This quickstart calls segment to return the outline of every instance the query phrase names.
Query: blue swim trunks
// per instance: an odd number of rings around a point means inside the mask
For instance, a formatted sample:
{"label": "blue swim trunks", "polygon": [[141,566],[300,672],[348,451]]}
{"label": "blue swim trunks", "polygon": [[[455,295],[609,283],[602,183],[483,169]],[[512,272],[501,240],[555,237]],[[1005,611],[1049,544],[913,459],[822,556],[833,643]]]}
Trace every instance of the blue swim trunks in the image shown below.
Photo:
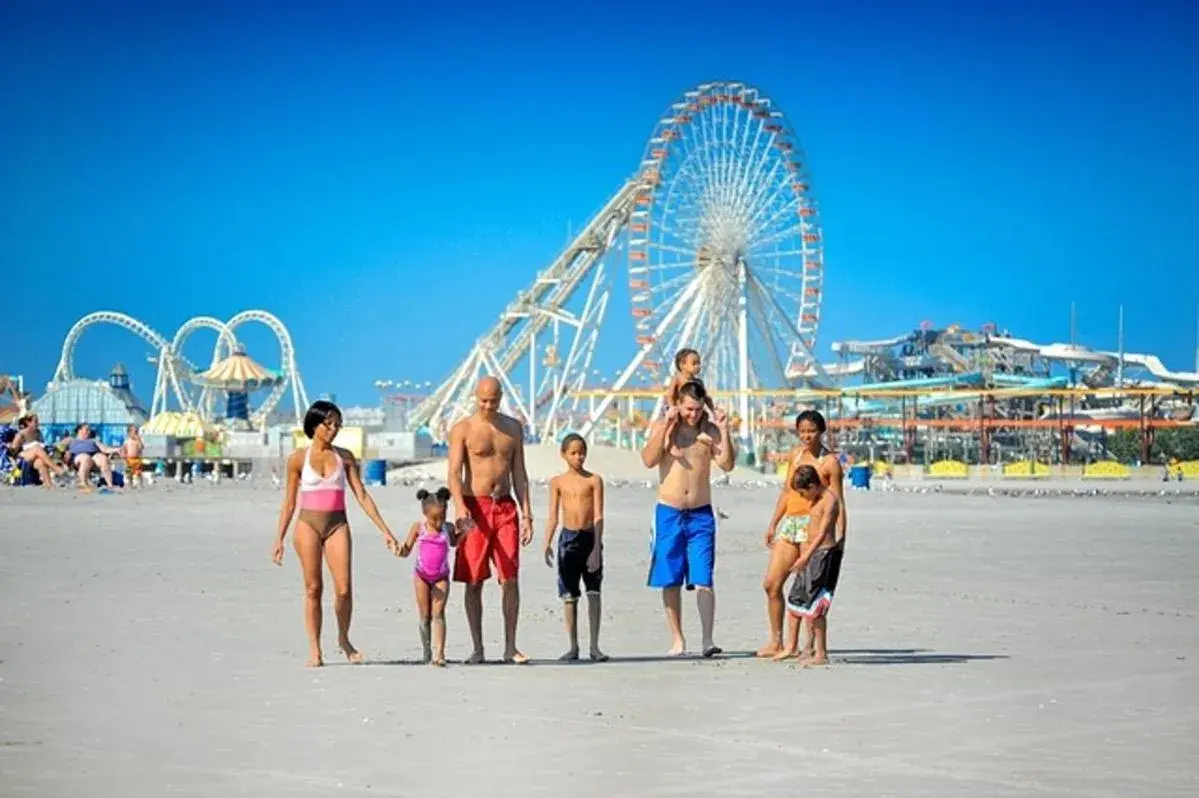
{"label": "blue swim trunks", "polygon": [[710,505],[687,509],[681,509],[658,503],[655,508],[653,528],[651,532],[651,546],[648,585],[654,588],[680,587],[684,585],[711,588],[713,584],[713,574],[715,554],[716,519]]}

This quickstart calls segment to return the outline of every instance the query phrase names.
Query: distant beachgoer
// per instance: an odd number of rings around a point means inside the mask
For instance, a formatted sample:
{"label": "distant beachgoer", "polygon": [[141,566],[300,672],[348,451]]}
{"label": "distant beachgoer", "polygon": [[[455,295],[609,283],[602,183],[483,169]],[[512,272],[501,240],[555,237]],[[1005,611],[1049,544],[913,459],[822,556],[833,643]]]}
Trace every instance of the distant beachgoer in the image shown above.
{"label": "distant beachgoer", "polygon": [[91,491],[89,480],[93,466],[99,468],[106,487],[110,490],[116,490],[114,483],[110,458],[119,454],[119,449],[100,443],[95,437],[95,432],[86,422],[76,426],[73,439],[68,443],[67,450],[68,463],[77,471],[80,490]]}
{"label": "distant beachgoer", "polygon": [[45,447],[38,416],[34,414],[27,414],[17,419],[17,432],[10,444],[10,454],[28,463],[38,474],[44,487],[48,489],[53,487],[52,473],[60,477],[68,471],[66,467],[54,461]]}
{"label": "distant beachgoer", "polygon": [[838,458],[823,445],[826,421],[817,410],[805,410],[797,415],[796,430],[801,443],[788,454],[788,468],[764,540],[771,553],[763,584],[766,594],[770,639],[758,652],[756,656],[784,659],[799,655],[800,624],[793,619],[790,625],[787,643],[783,642],[784,602],[783,589],[792,568],[801,555],[801,547],[809,536],[811,502],[793,486],[797,469],[804,464],[815,468],[823,483],[838,500],[835,535],[838,546],[844,541],[846,518],[843,496],[843,472]]}
{"label": "distant beachgoer", "polygon": [[498,412],[503,393],[499,382],[493,377],[483,377],[476,388],[476,413],[454,425],[449,436],[448,484],[454,501],[458,530],[465,533],[455,558],[454,580],[466,583],[464,603],[474,649],[465,664],[475,664],[484,662],[482,627],[482,587],[491,574],[490,564],[494,562],[501,588],[505,643],[504,662],[524,665],[529,659],[515,646],[520,599],[518,579],[520,547],[531,543],[533,522],[524,454],[523,429],[520,421]]}
{"label": "distant beachgoer", "polygon": [[424,520],[412,523],[406,541],[400,546],[399,557],[406,557],[415,550],[416,558],[413,574],[415,594],[420,618],[419,627],[424,662],[438,667],[445,666],[445,638],[446,632],[444,612],[448,597],[450,570],[450,551],[457,543],[460,535],[455,526],[446,520],[447,504],[451,497],[450,491],[444,487],[433,493],[421,488],[415,496],[420,502]]}
{"label": "distant beachgoer", "polygon": [[323,665],[320,637],[322,621],[322,560],[326,557],[334,582],[334,608],[339,631],[338,644],[350,662],[359,663],[363,658],[348,638],[352,612],[351,537],[347,516],[345,496],[348,485],[364,512],[381,532],[389,551],[398,556],[400,545],[381,516],[362,482],[359,467],[352,453],[331,443],[342,426],[342,415],[337,405],[318,399],[306,412],[302,428],[312,444],[292,453],[286,462],[287,484],[271,556],[276,565],[282,565],[285,537],[299,501],[299,512],[293,544],[300,559],[305,589],[305,620],[310,649],[307,665],[314,668]]}
{"label": "distant beachgoer", "polygon": [[804,464],[796,469],[793,486],[810,504],[809,534],[802,547],[802,551],[791,570],[795,574],[786,604],[797,629],[801,619],[811,624],[812,653],[800,659],[803,664],[814,666],[828,664],[827,636],[827,614],[832,602],[839,576],[843,554],[842,541],[837,539],[835,528],[841,514],[840,509],[841,503],[831,489],[824,486],[822,477],[813,466]]}
{"label": "distant beachgoer", "polygon": [[[702,653],[707,658],[722,652],[713,639],[715,604],[713,571],[715,555],[716,519],[711,503],[711,466],[714,461],[726,473],[734,468],[736,449],[729,433],[729,422],[724,410],[715,410],[712,421],[705,419],[706,393],[701,383],[688,380],[679,389],[680,402],[651,425],[648,439],[642,451],[642,460],[647,468],[658,467],[660,483],[651,539],[649,586],[662,589],[664,610],[673,642],[669,652],[674,657],[687,651],[681,620],[681,589],[684,585],[697,588],[697,604],[702,626]],[[712,443],[701,442],[700,434],[706,434]],[[671,447],[670,440],[676,441],[677,455]]]}
{"label": "distant beachgoer", "polygon": [[564,661],[577,661],[579,656],[577,610],[581,581],[587,593],[589,628],[589,656],[592,661],[605,661],[609,658],[598,647],[601,618],[602,548],[604,517],[604,489],[602,477],[584,469],[588,446],[582,436],[573,433],[564,437],[561,446],[561,454],[568,467],[564,473],[553,478],[549,486],[549,509],[544,555],[545,565],[553,567],[555,558],[554,537],[558,529],[560,513],[564,523],[559,536],[557,551],[558,593],[564,604],[564,616],[570,649],[558,659]]}
{"label": "distant beachgoer", "polygon": [[140,487],[143,481],[144,463],[142,456],[145,449],[137,425],[128,425],[127,430],[127,436],[121,447],[121,452],[125,465],[125,474],[127,483]]}
{"label": "distant beachgoer", "polygon": [[[683,348],[676,353],[674,359],[675,372],[672,377],[664,398],[664,404],[666,409],[678,406],[680,399],[680,389],[685,382],[693,381],[703,384],[699,376],[702,365],[700,355],[695,349]],[[711,438],[702,431],[715,412],[713,401],[705,392],[705,411],[697,425],[701,430],[698,440],[703,443],[711,445]],[[679,454],[679,450],[672,439],[670,444],[670,454],[676,458]]]}

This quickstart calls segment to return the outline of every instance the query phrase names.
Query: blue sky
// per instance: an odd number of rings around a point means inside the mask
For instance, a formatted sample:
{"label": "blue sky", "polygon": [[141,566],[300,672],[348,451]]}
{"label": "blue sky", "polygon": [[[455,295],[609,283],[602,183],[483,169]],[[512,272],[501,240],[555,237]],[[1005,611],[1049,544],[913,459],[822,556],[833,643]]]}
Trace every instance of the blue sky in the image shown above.
{"label": "blue sky", "polygon": [[[345,401],[374,402],[376,378],[442,379],[504,305],[636,167],[656,119],[683,91],[710,79],[734,79],[757,85],[786,112],[808,153],[825,228],[827,277],[819,353],[834,339],[892,336],[921,322],[995,323],[1044,343],[1069,338],[1069,302],[1077,301],[1079,338],[1094,347],[1115,348],[1117,305],[1125,304],[1128,350],[1157,352],[1173,369],[1193,368],[1199,255],[1195,224],[1199,175],[1199,13],[1186,3],[923,2],[596,4],[550,15],[537,5],[468,12],[463,6],[420,3],[323,5],[177,1],[152,4],[19,2],[0,8],[0,266],[9,277],[7,349],[0,370],[24,374],[40,392],[71,323],[93,309],[123,310],[169,336],[187,317],[263,306],[290,326],[310,395],[332,391]],[[77,372],[100,377],[116,359],[130,364],[138,392],[148,401],[152,378],[141,342],[121,331],[95,328],[79,343]],[[603,344],[602,366],[615,369],[632,354],[631,334],[617,326]],[[270,367],[278,364],[272,340],[260,330],[244,334],[253,356]],[[201,360],[214,339],[199,334],[190,353]]]}

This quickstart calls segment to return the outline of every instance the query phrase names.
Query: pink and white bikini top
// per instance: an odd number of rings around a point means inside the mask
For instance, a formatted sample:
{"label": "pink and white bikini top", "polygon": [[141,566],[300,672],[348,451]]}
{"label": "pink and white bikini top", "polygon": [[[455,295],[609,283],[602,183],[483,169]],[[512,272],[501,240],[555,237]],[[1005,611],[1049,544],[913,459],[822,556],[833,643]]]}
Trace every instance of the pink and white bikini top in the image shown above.
{"label": "pink and white bikini top", "polygon": [[450,533],[451,525],[447,522],[443,524],[441,529],[437,531],[430,531],[426,522],[421,522],[420,533],[417,539],[415,550],[415,567],[418,574],[433,578],[445,577],[449,572]]}
{"label": "pink and white bikini top", "polygon": [[332,473],[323,478],[310,464],[311,446],[305,454],[299,488],[299,509],[325,512],[344,511],[346,507],[345,495],[347,485],[344,464],[340,455],[333,451],[337,464]]}

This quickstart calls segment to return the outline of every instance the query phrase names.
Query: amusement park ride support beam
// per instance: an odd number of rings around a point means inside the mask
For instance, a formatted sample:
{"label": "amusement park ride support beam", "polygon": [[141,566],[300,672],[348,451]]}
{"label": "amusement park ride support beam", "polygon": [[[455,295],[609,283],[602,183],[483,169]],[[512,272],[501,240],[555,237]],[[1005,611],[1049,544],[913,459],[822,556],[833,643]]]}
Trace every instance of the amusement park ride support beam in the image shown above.
{"label": "amusement park ride support beam", "polygon": [[484,363],[489,366],[493,374],[500,382],[513,408],[528,419],[531,415],[524,401],[522,401],[519,392],[491,351],[483,350],[481,353]]}
{"label": "amusement park ride support beam", "polygon": [[[768,315],[765,311],[765,299],[760,288],[756,282],[749,282],[749,288],[750,310],[763,338],[769,339],[772,333]],[[790,378],[788,378],[789,368],[779,359],[777,350],[773,347],[769,347],[771,358],[784,384],[790,384]]]}
{"label": "amusement park ride support beam", "polygon": [[[602,261],[597,265],[579,320],[560,319],[575,327],[568,354],[554,382],[553,394],[546,416],[546,430],[552,432],[555,427],[554,420],[562,400],[570,386],[570,379],[575,372],[574,368],[580,349],[580,344],[586,336],[593,346],[596,334],[603,321],[609,293],[606,289],[600,292],[600,287],[605,281],[605,267]],[[590,354],[592,350],[588,348],[583,369],[584,378],[590,361]],[[594,322],[588,324],[594,314]],[[559,324],[559,319],[555,318],[555,324]],[[597,293],[601,294],[597,302]],[[584,329],[589,325],[590,329]]]}
{"label": "amusement park ride support beam", "polygon": [[749,287],[746,266],[744,260],[739,260],[738,267],[738,380],[739,396],[740,434],[743,444],[748,444],[751,439],[750,432],[749,395],[748,319],[747,300],[747,291]]}
{"label": "amusement park ride support beam", "polygon": [[535,437],[537,433],[536,410],[537,399],[536,380],[536,329],[530,334],[529,353],[529,389],[527,400],[530,407],[528,418],[528,429],[530,437]]}
{"label": "amusement park ride support beam", "polygon": [[749,279],[753,281],[761,293],[775,309],[781,318],[786,320],[789,330],[796,337],[807,352],[816,374],[826,381],[830,381],[829,376],[808,344],[803,338],[796,322],[789,318],[777,301],[753,274],[749,274]]}
{"label": "amusement park ride support beam", "polygon": [[656,339],[668,328],[683,307],[691,301],[698,289],[699,281],[692,279],[654,331],[649,342],[640,347],[636,355],[618,378],[608,393],[594,410],[580,432],[585,438],[589,438],[598,419],[602,417],[616,396],[616,392],[620,391],[647,356],[654,349]]}

